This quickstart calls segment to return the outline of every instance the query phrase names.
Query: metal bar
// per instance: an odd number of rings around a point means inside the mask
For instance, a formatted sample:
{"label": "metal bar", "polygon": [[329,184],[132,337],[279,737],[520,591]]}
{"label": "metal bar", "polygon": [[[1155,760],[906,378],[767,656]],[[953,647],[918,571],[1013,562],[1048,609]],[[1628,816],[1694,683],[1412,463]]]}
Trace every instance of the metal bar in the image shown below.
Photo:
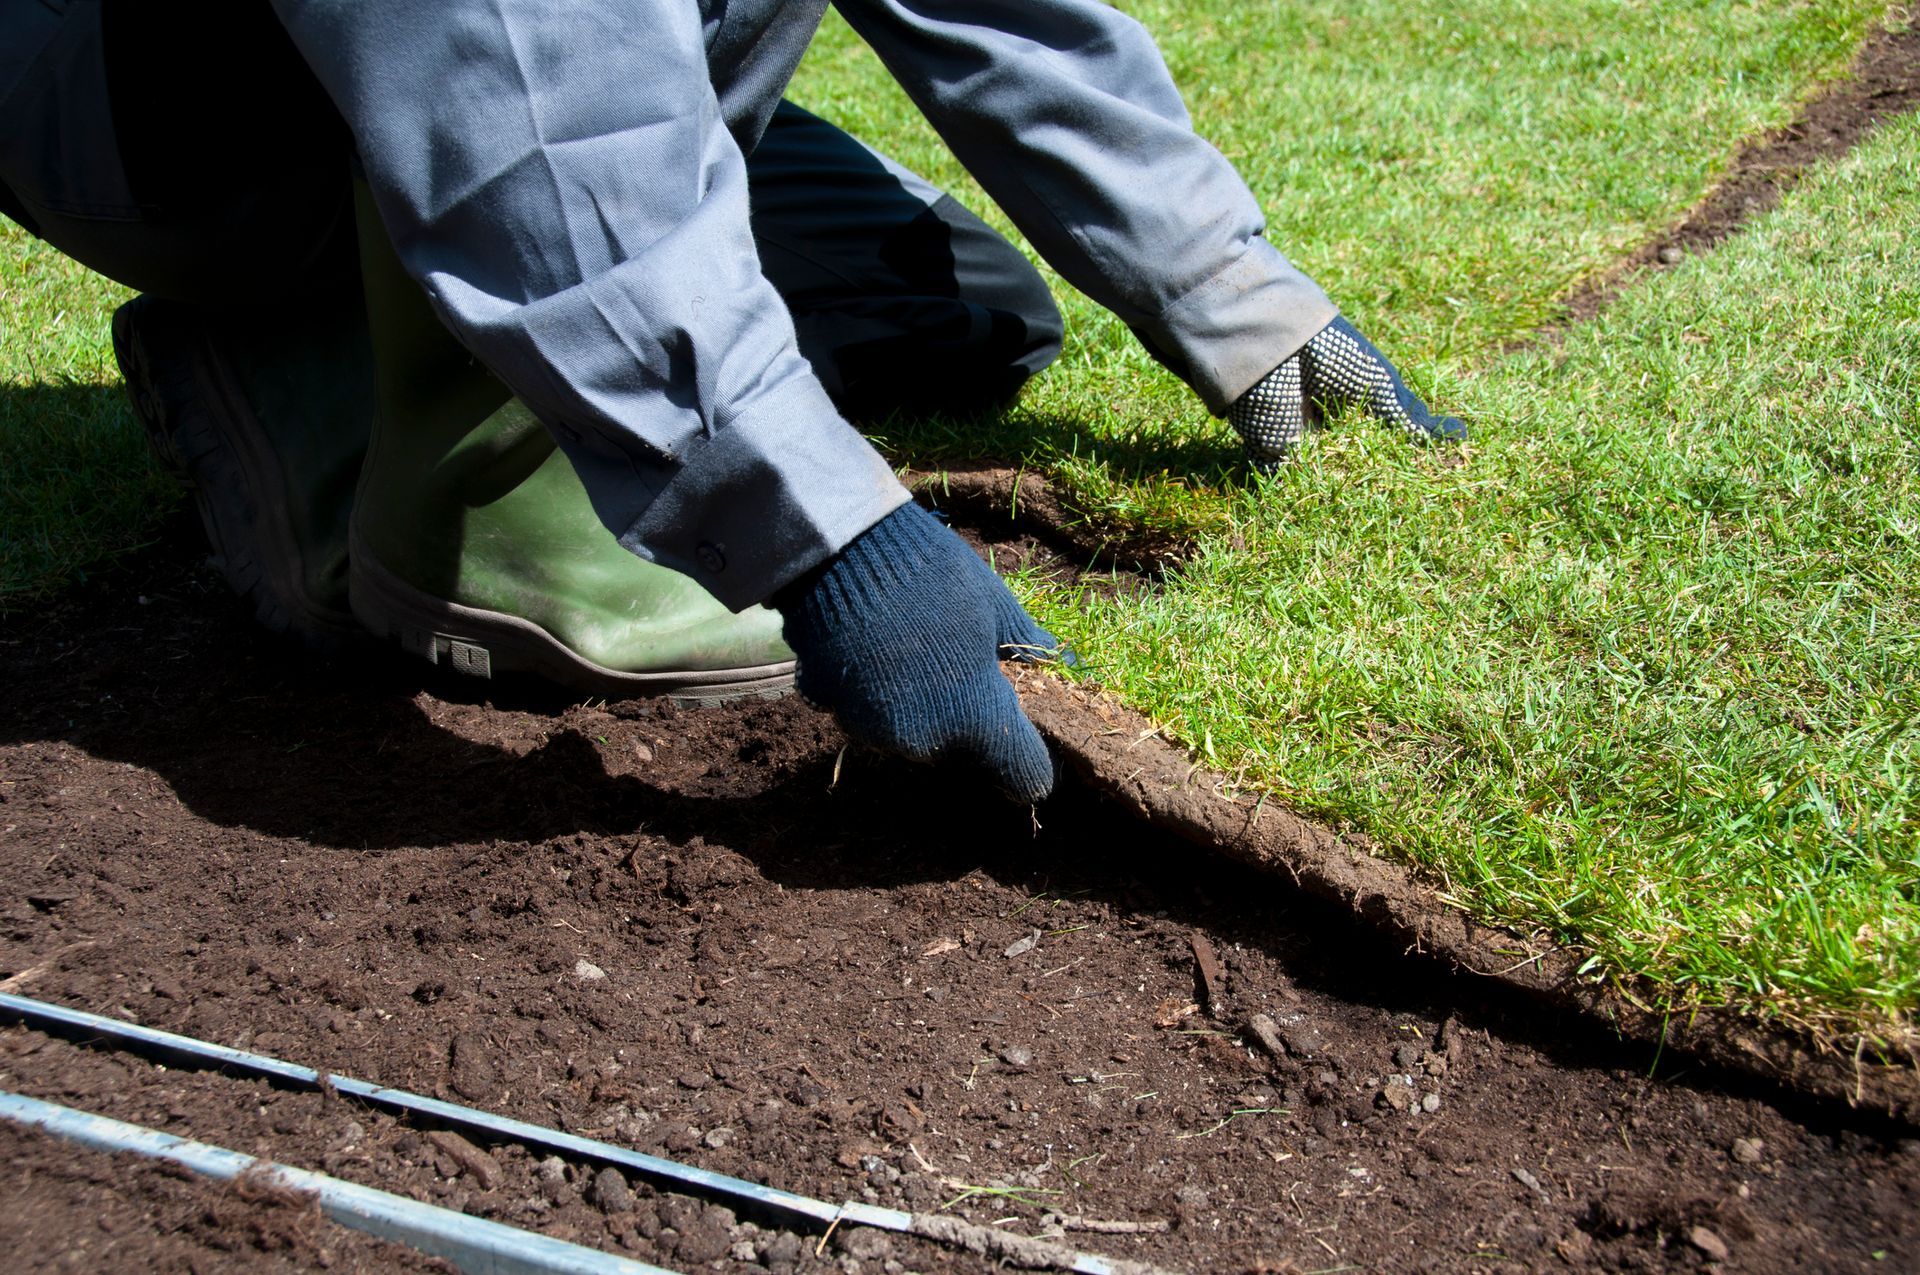
{"label": "metal bar", "polygon": [[673,1275],[660,1268],[335,1178],[1,1090],[0,1117],[98,1150],[130,1153],[171,1162],[216,1179],[228,1180],[255,1169],[277,1184],[316,1196],[322,1211],[336,1223],[452,1261],[465,1275]]}
{"label": "metal bar", "polygon": [[[383,1110],[421,1116],[436,1124],[479,1135],[484,1141],[514,1141],[543,1150],[630,1170],[650,1180],[701,1196],[726,1196],[781,1214],[819,1231],[838,1221],[906,1232],[911,1214],[857,1202],[835,1205],[610,1144],[451,1103],[334,1074],[323,1077],[334,1090]],[[305,1089],[321,1089],[323,1073],[286,1061],[9,994],[0,994],[0,1017],[14,1017],[31,1024],[65,1029],[62,1034],[91,1038],[106,1037],[179,1060],[276,1081]]]}
{"label": "metal bar", "polygon": [[[494,1142],[507,1141],[631,1171],[659,1185],[708,1198],[719,1197],[783,1219],[786,1225],[824,1231],[838,1225],[863,1225],[903,1234],[916,1234],[912,1213],[851,1200],[837,1205],[602,1142],[397,1089],[388,1088],[269,1057],[25,997],[0,992],[0,1019],[16,1019],[52,1033],[85,1040],[105,1038],[147,1053],[157,1053],[181,1063],[259,1077],[304,1089],[330,1088],[381,1110],[415,1116]],[[1118,1264],[1099,1255],[1063,1250],[1061,1266],[1080,1275],[1112,1275]]]}

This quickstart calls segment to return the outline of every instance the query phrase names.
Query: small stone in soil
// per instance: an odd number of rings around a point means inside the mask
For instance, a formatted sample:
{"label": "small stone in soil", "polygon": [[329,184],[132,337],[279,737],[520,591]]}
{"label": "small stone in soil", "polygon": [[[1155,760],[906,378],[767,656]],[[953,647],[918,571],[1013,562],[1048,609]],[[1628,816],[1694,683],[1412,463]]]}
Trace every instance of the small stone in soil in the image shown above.
{"label": "small stone in soil", "polygon": [[1527,1169],[1521,1167],[1517,1167],[1512,1170],[1512,1176],[1518,1181],[1545,1199],[1550,1197],[1538,1178]]}
{"label": "small stone in soil", "polygon": [[1409,1042],[1396,1047],[1393,1054],[1394,1063],[1402,1072],[1409,1072],[1415,1069],[1419,1064],[1423,1052],[1422,1046]]}
{"label": "small stone in soil", "polygon": [[1662,264],[1671,265],[1676,264],[1684,258],[1685,254],[1683,250],[1677,246],[1669,244],[1662,247],[1658,250],[1657,257]]}
{"label": "small stone in soil", "polygon": [[684,1088],[691,1090],[705,1089],[711,1078],[707,1073],[696,1071],[687,1071],[677,1076],[677,1083]]}
{"label": "small stone in soil", "polygon": [[607,978],[606,970],[582,958],[577,960],[572,972],[576,979],[584,983],[600,982]]}
{"label": "small stone in soil", "polygon": [[437,1130],[427,1134],[428,1140],[474,1180],[484,1190],[492,1190],[500,1179],[501,1169],[494,1157],[453,1131]]}
{"label": "small stone in soil", "polygon": [[1731,1255],[1730,1247],[1716,1232],[1704,1226],[1695,1226],[1688,1232],[1688,1239],[1691,1244],[1711,1260],[1718,1262],[1725,1262]]}
{"label": "small stone in soil", "polygon": [[717,1150],[725,1148],[733,1139],[733,1130],[723,1127],[714,1129],[708,1132],[703,1139],[704,1144],[708,1149]]}
{"label": "small stone in soil", "polygon": [[858,1227],[842,1233],[843,1237],[841,1243],[846,1252],[857,1258],[876,1261],[882,1260],[891,1254],[892,1246],[890,1238],[882,1231],[868,1227]]}
{"label": "small stone in soil", "polygon": [[1422,1097],[1420,1103],[1421,1110],[1429,1114],[1439,1111],[1441,1104],[1441,1096],[1436,1092],[1429,1092]]}
{"label": "small stone in soil", "polygon": [[1733,1142],[1730,1152],[1732,1159],[1738,1163],[1751,1165],[1759,1163],[1763,1157],[1765,1145],[1762,1140],[1755,1138],[1738,1138]]}
{"label": "small stone in soil", "polygon": [[732,1231],[735,1219],[732,1212],[720,1206],[707,1206],[679,1229],[679,1237],[673,1248],[676,1261],[689,1266],[698,1266],[725,1257],[732,1245]]}
{"label": "small stone in soil", "polygon": [[616,1168],[608,1167],[601,1170],[594,1178],[591,1189],[593,1202],[607,1214],[629,1213],[634,1207],[634,1196],[623,1175]]}
{"label": "small stone in soil", "polygon": [[1023,1045],[1014,1044],[1006,1046],[999,1050],[999,1058],[1010,1067],[1024,1068],[1030,1066],[1033,1060],[1033,1053],[1031,1049]]}
{"label": "small stone in soil", "polygon": [[1312,1058],[1324,1053],[1326,1049],[1325,1039],[1316,1029],[1302,1020],[1289,1023],[1276,1023],[1277,1030],[1289,1054],[1302,1058]]}
{"label": "small stone in soil", "polygon": [[1555,1250],[1562,1259],[1573,1266],[1583,1265],[1592,1252],[1593,1242],[1591,1238],[1586,1232],[1576,1229],[1555,1243]]}
{"label": "small stone in soil", "polygon": [[1010,958],[1021,956],[1033,950],[1039,943],[1041,936],[1041,930],[1035,929],[1028,936],[1016,941],[1005,949],[1004,956]]}
{"label": "small stone in soil", "polygon": [[1417,1105],[1418,1097],[1402,1077],[1392,1076],[1376,1098],[1379,1103],[1401,1113],[1408,1113]]}
{"label": "small stone in soil", "polygon": [[1287,1049],[1274,1020],[1266,1014],[1253,1014],[1249,1020],[1248,1029],[1266,1052],[1277,1060],[1287,1057]]}
{"label": "small stone in soil", "polygon": [[799,1237],[791,1233],[784,1232],[771,1237],[761,1250],[760,1259],[771,1268],[790,1268],[801,1262],[806,1249]]}

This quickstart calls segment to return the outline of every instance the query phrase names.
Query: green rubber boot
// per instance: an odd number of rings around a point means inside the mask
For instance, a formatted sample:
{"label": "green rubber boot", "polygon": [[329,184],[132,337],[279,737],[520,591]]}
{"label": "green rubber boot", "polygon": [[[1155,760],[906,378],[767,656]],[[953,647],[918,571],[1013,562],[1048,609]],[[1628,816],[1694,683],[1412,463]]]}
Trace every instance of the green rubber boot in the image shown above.
{"label": "green rubber boot", "polygon": [[406,275],[362,187],[358,192],[363,274],[376,365],[376,423],[357,491],[349,533],[351,610],[368,629],[433,662],[482,678],[517,669],[611,698],[661,694],[693,702],[782,693],[792,686],[793,656],[781,639],[781,617],[765,607],[732,614],[689,577],[632,556],[600,523],[571,465],[540,423],[444,330],[417,284]]}
{"label": "green rubber boot", "polygon": [[191,490],[218,567],[265,627],[326,651],[362,634],[348,606],[347,522],[373,415],[373,367],[358,289],[264,312],[203,307],[145,295],[120,306],[112,323],[113,344],[130,399],[158,459]]}

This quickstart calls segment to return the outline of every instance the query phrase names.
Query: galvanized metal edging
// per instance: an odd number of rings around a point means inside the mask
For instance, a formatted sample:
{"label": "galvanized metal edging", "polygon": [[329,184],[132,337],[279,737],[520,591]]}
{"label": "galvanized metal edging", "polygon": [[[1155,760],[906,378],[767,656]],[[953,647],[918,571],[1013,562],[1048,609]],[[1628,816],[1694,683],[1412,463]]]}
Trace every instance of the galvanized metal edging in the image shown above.
{"label": "galvanized metal edging", "polygon": [[[0,1020],[11,1018],[71,1038],[102,1038],[200,1065],[312,1090],[328,1088],[381,1110],[409,1114],[493,1142],[507,1141],[631,1171],[655,1183],[695,1195],[726,1198],[815,1230],[827,1231],[841,1225],[863,1225],[902,1234],[918,1234],[913,1213],[855,1201],[834,1204],[599,1141],[402,1090],[393,1089],[258,1054],[12,994],[0,993]],[[1130,1264],[1076,1251],[1063,1251],[1060,1266],[1079,1275],[1111,1275]]]}
{"label": "galvanized metal edging", "polygon": [[836,1205],[603,1142],[398,1089],[393,1089],[246,1051],[9,994],[0,994],[0,1014],[93,1036],[103,1036],[230,1071],[315,1090],[326,1087],[381,1109],[423,1116],[437,1124],[479,1134],[487,1141],[515,1141],[529,1146],[617,1166],[699,1195],[725,1195],[800,1219],[816,1229],[851,1222],[904,1231],[911,1214],[855,1202]]}
{"label": "galvanized metal edging", "polygon": [[0,1090],[0,1117],[101,1151],[130,1153],[174,1163],[214,1179],[229,1180],[256,1171],[274,1184],[315,1196],[322,1211],[336,1223],[452,1261],[466,1275],[674,1275],[665,1269],[347,1181],[10,1092]]}

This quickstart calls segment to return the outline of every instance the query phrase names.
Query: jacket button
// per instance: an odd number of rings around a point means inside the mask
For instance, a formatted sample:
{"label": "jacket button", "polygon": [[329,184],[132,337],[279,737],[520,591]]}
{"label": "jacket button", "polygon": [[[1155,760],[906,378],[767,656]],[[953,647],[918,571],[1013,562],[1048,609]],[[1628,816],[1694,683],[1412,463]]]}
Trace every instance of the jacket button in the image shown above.
{"label": "jacket button", "polygon": [[719,573],[725,569],[726,560],[721,548],[711,543],[703,542],[696,549],[695,556],[698,563],[703,569],[711,573]]}

